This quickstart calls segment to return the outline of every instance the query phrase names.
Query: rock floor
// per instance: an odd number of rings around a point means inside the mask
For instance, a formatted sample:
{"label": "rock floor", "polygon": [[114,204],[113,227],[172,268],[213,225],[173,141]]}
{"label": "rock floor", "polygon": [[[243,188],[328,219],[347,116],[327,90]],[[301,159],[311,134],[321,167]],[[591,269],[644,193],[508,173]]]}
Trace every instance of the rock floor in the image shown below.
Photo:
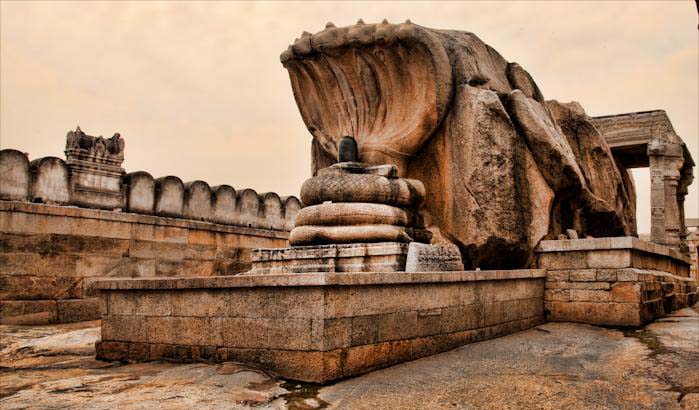
{"label": "rock floor", "polygon": [[549,323],[512,335],[466,346],[438,355],[403,364],[324,387],[283,382],[259,369],[234,363],[214,364],[176,364],[159,362],[136,364],[107,363],[94,360],[94,343],[99,337],[99,321],[50,326],[0,326],[0,406],[1,410],[26,409],[258,409],[558,409],[699,409],[699,304],[639,329],[620,330],[568,323]]}

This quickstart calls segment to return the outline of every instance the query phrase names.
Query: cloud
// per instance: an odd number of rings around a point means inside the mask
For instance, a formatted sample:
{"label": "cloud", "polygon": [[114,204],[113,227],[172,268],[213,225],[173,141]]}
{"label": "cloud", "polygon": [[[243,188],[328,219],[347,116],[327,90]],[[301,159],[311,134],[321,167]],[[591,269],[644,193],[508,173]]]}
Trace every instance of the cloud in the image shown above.
{"label": "cloud", "polygon": [[[186,180],[202,179],[212,184],[226,184],[296,195],[310,168],[310,137],[301,120],[292,95],[287,74],[279,62],[279,54],[304,30],[316,32],[331,20],[337,25],[353,24],[356,20],[401,22],[408,18],[425,26],[473,31],[510,61],[520,62],[535,78],[547,98],[580,101],[592,116],[649,109],[665,109],[697,160],[698,105],[696,15],[692,2],[531,2],[359,2],[1,2],[0,7],[0,146],[28,151],[32,157],[62,154],[65,132],[77,124],[90,133],[109,135],[118,130],[127,140],[125,168],[130,171],[145,169],[157,176],[175,174]],[[698,217],[699,205],[696,183],[686,201],[687,216]],[[649,202],[648,180],[636,180],[640,204]],[[641,231],[649,231],[649,215],[639,215]]]}

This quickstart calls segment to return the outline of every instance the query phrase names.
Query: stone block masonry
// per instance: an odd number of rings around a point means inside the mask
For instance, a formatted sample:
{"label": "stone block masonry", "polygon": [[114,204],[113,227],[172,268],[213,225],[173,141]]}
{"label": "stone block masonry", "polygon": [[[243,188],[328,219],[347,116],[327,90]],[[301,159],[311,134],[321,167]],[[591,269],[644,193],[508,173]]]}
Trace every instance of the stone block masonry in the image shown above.
{"label": "stone block masonry", "polygon": [[274,193],[258,193],[251,189],[236,190],[228,185],[211,186],[203,181],[192,181],[185,183],[177,176],[167,176],[156,179],[146,172],[140,171],[96,181],[109,187],[96,188],[88,186],[86,181],[93,182],[86,174],[95,170],[85,166],[85,160],[64,162],[61,158],[50,157],[40,158],[30,162],[26,154],[10,149],[0,150],[0,201],[17,201],[120,211],[138,214],[209,222],[218,224],[283,231],[290,231],[293,226],[295,216],[302,204],[295,196],[281,197]]}
{"label": "stone block masonry", "polygon": [[230,275],[249,270],[251,266],[251,249],[259,247],[282,247],[288,244],[288,232],[217,224],[208,222],[147,215],[12,201],[0,201],[0,324],[44,324],[99,319],[98,300],[90,285],[95,279],[103,277],[161,277]]}
{"label": "stone block masonry", "polygon": [[414,273],[396,272],[374,273],[296,273],[197,278],[102,280],[96,285],[101,289],[102,341],[98,342],[97,355],[99,359],[132,361],[169,360],[182,362],[203,361],[236,361],[260,365],[284,378],[320,383],[352,376],[448,350],[462,345],[511,333],[537,325],[544,321],[543,301],[545,272],[541,270],[491,271]]}
{"label": "stone block masonry", "polygon": [[697,290],[699,283],[695,278],[688,277],[689,267],[687,258],[670,248],[629,237],[612,238],[550,241],[542,241],[537,249],[537,262],[539,267],[547,270],[545,300],[547,318],[552,321],[567,321],[610,326],[640,326],[675,310],[693,305],[698,301]]}
{"label": "stone block masonry", "polygon": [[260,247],[272,248],[287,246],[289,233],[302,203],[294,196],[281,197],[274,193],[258,193],[251,189],[236,190],[228,185],[211,186],[203,181],[184,182],[174,175],[156,178],[143,171],[127,173],[121,167],[124,157],[125,140],[117,133],[109,139],[87,135],[79,127],[66,135],[66,160],[53,157],[40,158],[30,161],[26,154],[12,149],[0,150],[0,323],[25,324],[63,323],[98,318],[97,300],[89,290],[90,280],[100,277],[153,277],[230,275],[250,270],[250,249]]}

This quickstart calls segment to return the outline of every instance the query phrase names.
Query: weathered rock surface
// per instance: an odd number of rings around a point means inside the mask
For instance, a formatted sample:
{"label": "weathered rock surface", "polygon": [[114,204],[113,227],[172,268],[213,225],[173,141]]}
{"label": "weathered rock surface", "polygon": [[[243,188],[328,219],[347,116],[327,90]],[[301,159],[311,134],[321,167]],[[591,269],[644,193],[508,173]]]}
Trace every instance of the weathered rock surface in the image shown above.
{"label": "weathered rock surface", "polygon": [[94,343],[99,333],[98,322],[39,327],[0,326],[0,405],[1,409],[158,409],[166,406],[170,409],[318,409],[560,409],[695,409],[699,403],[699,344],[699,306],[678,311],[666,318],[638,330],[622,331],[568,323],[548,323],[527,331],[459,348],[452,351],[392,367],[322,388],[312,385],[285,383],[258,370],[233,363],[218,365],[161,363],[129,364],[94,361]]}
{"label": "weathered rock surface", "polygon": [[401,226],[408,226],[410,222],[415,220],[415,215],[406,210],[388,205],[367,203],[327,203],[306,207],[300,210],[296,217],[295,223],[296,227],[315,224],[320,225],[352,225],[375,224],[385,224]]}
{"label": "weathered rock surface", "polygon": [[415,242],[411,242],[408,247],[408,253],[406,259],[406,272],[431,272],[460,271],[464,270],[460,252],[457,246],[453,245],[432,245]]}
{"label": "weathered rock surface", "polygon": [[[573,224],[574,229],[596,237],[603,236],[607,233],[617,231],[620,236],[636,232],[635,209],[636,198],[632,179],[627,170],[617,165],[611,151],[600,132],[596,129],[582,107],[577,103],[562,103],[552,100],[545,103],[564,134],[572,150],[591,195],[583,195],[581,200],[590,202],[577,205],[583,212],[582,219]],[[564,221],[553,219],[551,232],[562,232],[560,226],[571,225]]]}
{"label": "weathered rock surface", "polygon": [[[157,409],[161,408],[176,409],[204,408],[209,409],[286,409],[286,399],[280,397],[290,392],[280,386],[284,381],[277,380],[260,370],[231,363],[219,365],[195,364],[178,365],[163,363],[129,364],[101,362],[94,359],[94,342],[99,339],[99,322],[84,322],[75,324],[39,327],[0,326],[2,337],[0,360],[2,380],[0,391],[0,406],[3,410],[26,409]],[[297,400],[296,395],[287,396],[290,402]]]}
{"label": "weathered rock surface", "polygon": [[548,323],[520,333],[464,347],[442,354],[376,372],[321,389],[319,397],[332,404],[329,408],[336,409],[466,409],[691,409],[699,402],[699,376],[695,371],[699,361],[699,315],[697,306],[676,312],[671,316],[639,330],[621,331],[567,323]]}
{"label": "weathered rock surface", "polygon": [[304,122],[314,138],[312,153],[313,173],[336,162],[339,141],[348,134],[357,140],[361,160],[370,164],[396,164],[400,176],[422,181],[426,187],[425,204],[435,241],[447,241],[459,245],[466,268],[500,268],[521,267],[531,263],[532,248],[544,237],[554,238],[570,229],[595,237],[635,235],[632,188],[615,163],[603,139],[580,110],[556,103],[545,104],[543,93],[523,67],[508,61],[470,32],[430,29],[408,22],[397,24],[359,24],[339,29],[330,24],[315,36],[305,32],[280,58],[290,75],[292,88]]}
{"label": "weathered rock surface", "polygon": [[[409,243],[413,241],[430,242],[432,233],[425,229],[423,216],[419,213],[419,209],[425,198],[425,188],[421,181],[397,177],[397,169],[395,165],[388,164],[373,166],[358,162],[351,162],[341,162],[320,170],[318,174],[306,180],[301,189],[302,200],[307,206],[300,211],[296,220],[296,227],[290,232],[289,243],[293,246],[360,243],[399,242]],[[356,141],[348,136],[341,140],[344,151],[356,151]]]}

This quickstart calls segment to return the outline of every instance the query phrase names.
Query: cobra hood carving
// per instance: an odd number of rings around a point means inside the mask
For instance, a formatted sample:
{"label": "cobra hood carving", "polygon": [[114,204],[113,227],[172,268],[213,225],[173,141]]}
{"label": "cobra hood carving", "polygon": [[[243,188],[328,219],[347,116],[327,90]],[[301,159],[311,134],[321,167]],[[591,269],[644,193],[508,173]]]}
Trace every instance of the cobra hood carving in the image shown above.
{"label": "cobra hood carving", "polygon": [[634,191],[629,175],[617,166],[607,144],[578,104],[547,101],[530,75],[518,63],[510,63],[471,32],[432,29],[408,22],[400,24],[366,24],[361,21],[350,27],[335,27],[329,22],[325,29],[313,35],[305,32],[280,57],[289,73],[293,92],[305,125],[313,136],[313,173],[336,162],[339,140],[345,135],[357,139],[361,161],[371,164],[396,164],[400,176],[421,180],[426,188],[424,211],[435,242],[450,242],[459,245],[467,268],[511,268],[531,265],[533,249],[542,238],[555,238],[572,228],[582,236],[636,235]]}

